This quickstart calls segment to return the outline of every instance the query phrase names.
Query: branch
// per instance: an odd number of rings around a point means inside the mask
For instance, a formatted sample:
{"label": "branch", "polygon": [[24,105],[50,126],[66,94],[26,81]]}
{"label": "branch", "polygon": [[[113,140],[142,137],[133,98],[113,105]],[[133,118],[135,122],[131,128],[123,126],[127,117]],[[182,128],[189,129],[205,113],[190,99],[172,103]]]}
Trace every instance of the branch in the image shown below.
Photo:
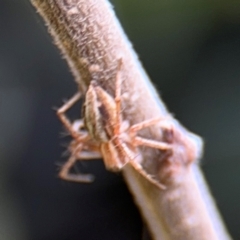
{"label": "branch", "polygon": [[132,125],[159,116],[166,120],[167,128],[172,130],[166,132],[160,124],[140,133],[148,139],[165,140],[173,145],[171,154],[167,155],[160,151],[146,148],[141,151],[144,160],[141,164],[147,172],[166,185],[167,190],[161,190],[141,176],[131,167],[127,165],[123,171],[126,181],[145,220],[154,239],[214,240],[219,239],[225,240],[230,239],[223,225],[214,203],[206,186],[201,173],[196,163],[201,154],[202,143],[199,137],[189,132],[179,124],[177,120],[171,117],[150,82],[113,12],[112,8],[106,0],[31,0],[34,5],[47,23],[50,32],[67,61],[74,75],[80,91],[85,92],[91,80],[95,80],[103,89],[113,96],[115,91],[116,70],[119,59],[122,59],[123,64],[121,72],[123,79],[122,91],[124,96],[122,105],[123,111],[123,119],[127,119]]}

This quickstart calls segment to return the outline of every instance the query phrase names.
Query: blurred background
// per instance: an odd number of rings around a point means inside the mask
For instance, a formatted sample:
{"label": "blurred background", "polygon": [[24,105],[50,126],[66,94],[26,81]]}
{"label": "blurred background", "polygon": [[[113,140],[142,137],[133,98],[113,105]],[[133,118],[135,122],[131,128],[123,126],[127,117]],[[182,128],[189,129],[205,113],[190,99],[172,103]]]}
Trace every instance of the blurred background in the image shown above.
{"label": "blurred background", "polygon": [[[0,15],[0,165],[0,239],[5,240],[56,240],[103,239],[136,240],[141,239],[143,223],[121,176],[107,172],[100,160],[81,165],[81,171],[95,172],[96,180],[92,185],[77,184],[65,182],[57,178],[58,167],[67,159],[61,156],[70,139],[62,137],[63,129],[52,108],[61,106],[63,99],[71,97],[76,92],[76,86],[67,65],[60,55],[58,49],[53,45],[42,20],[28,0],[17,1],[11,0],[1,0]],[[240,1],[192,0],[154,0],[150,1],[136,0],[112,0],[117,14],[147,71],[169,109],[187,128],[203,137],[205,141],[205,152],[201,165],[226,225],[234,239],[240,239],[240,142]],[[73,110],[72,116],[79,116],[79,108]]]}

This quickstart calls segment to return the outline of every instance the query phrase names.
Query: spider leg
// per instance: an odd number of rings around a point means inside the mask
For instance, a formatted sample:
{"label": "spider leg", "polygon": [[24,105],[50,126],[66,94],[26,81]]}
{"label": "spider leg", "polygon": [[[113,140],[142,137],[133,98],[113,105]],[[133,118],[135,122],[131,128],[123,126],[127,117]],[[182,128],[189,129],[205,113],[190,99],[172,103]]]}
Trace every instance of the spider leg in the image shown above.
{"label": "spider leg", "polygon": [[[79,174],[70,173],[70,169],[73,167],[76,162],[76,161],[83,160],[93,160],[101,157],[101,154],[96,150],[98,146],[88,146],[87,150],[84,150],[84,145],[87,145],[87,143],[81,143],[83,144],[78,144],[78,148],[76,146],[70,157],[67,161],[61,168],[60,173],[59,171],[59,176],[61,179],[76,182],[90,183],[94,181],[94,176],[91,174],[85,174],[77,173]],[[93,151],[90,149],[93,148]]]}
{"label": "spider leg", "polygon": [[139,163],[133,160],[130,160],[129,162],[134,169],[146,179],[153,184],[159,188],[163,190],[167,189],[165,188],[167,187],[163,184],[162,184],[156,180],[149,174],[145,171]]}
{"label": "spider leg", "polygon": [[168,129],[172,128],[171,127],[171,126],[167,121],[166,119],[160,118],[159,117],[157,118],[150,119],[134,125],[130,127],[128,131],[130,136],[133,141],[133,144],[136,146],[146,146],[159,149],[162,150],[168,150],[172,148],[170,144],[165,142],[148,139],[142,137],[136,136],[137,132],[142,129],[156,124],[160,122],[163,128]]}
{"label": "spider leg", "polygon": [[149,119],[136,124],[132,125],[129,130],[129,133],[134,135],[138,131],[145,128],[149,127],[158,123],[160,123],[161,127],[166,129],[170,129],[172,128],[171,125],[168,120],[171,117],[157,117],[155,118]]}
{"label": "spider leg", "polygon": [[[117,172],[121,170],[127,162],[125,157],[126,156],[122,155],[121,148],[111,143],[105,143],[101,144],[101,152],[103,156],[103,160],[106,168],[107,169],[114,172]],[[118,151],[120,148],[120,152]]]}
{"label": "spider leg", "polygon": [[[120,152],[127,156],[129,160],[128,163],[140,174],[146,179],[153,184],[159,188],[164,190],[166,187],[165,185],[160,183],[160,182],[156,180],[142,168],[141,164],[136,160],[136,153],[134,153],[123,143],[116,146],[122,151]],[[124,167],[125,163],[122,167]]]}
{"label": "spider leg", "polygon": [[62,167],[59,173],[59,177],[64,180],[76,182],[80,182],[89,183],[93,182],[94,178],[94,176],[90,174],[77,174],[69,173],[70,170],[75,163],[78,159],[76,156],[72,155]]}
{"label": "spider leg", "polygon": [[74,129],[73,125],[66,115],[65,113],[81,98],[81,94],[82,93],[78,92],[70,99],[60,108],[58,109],[57,114],[59,118],[64,125],[65,127],[70,133],[73,138],[78,138],[80,136],[79,132]]}
{"label": "spider leg", "polygon": [[71,169],[77,161],[82,160],[91,160],[101,158],[101,154],[100,154],[98,145],[92,141],[90,137],[88,132],[82,129],[84,123],[82,119],[74,121],[72,124],[66,116],[65,113],[81,96],[79,92],[66,103],[59,109],[57,113],[60,119],[75,140],[73,140],[69,146],[69,150],[71,153],[71,155],[64,165],[61,168],[59,175],[60,178],[66,180],[75,182],[92,183],[95,177],[91,174],[85,174],[77,173],[79,174],[70,173]]}
{"label": "spider leg", "polygon": [[133,145],[138,146],[146,146],[162,150],[168,150],[172,149],[171,145],[168,143],[163,142],[159,141],[152,140],[141,137],[135,136],[137,137],[133,138]]}

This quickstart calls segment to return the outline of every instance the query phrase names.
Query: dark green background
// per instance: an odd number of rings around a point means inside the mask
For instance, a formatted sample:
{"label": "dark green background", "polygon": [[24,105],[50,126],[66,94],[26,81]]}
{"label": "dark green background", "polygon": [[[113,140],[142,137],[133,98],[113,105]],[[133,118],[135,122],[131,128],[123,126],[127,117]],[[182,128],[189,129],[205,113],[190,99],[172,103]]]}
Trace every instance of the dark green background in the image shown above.
{"label": "dark green background", "polygon": [[[65,148],[60,146],[61,142],[66,146],[70,139],[59,137],[63,129],[52,108],[61,105],[62,99],[70,97],[76,90],[76,86],[65,62],[54,45],[44,26],[42,21],[28,1],[1,0],[0,11],[0,162],[0,238],[4,240],[40,240],[115,239],[124,240],[141,239],[142,231],[142,224],[138,213],[120,175],[116,175],[105,171],[101,161],[80,165],[82,170],[96,173],[97,181],[91,185],[74,184],[57,179],[57,166],[65,160],[61,155]],[[240,239],[240,142],[240,1],[192,0],[179,1],[175,0],[114,0],[115,9],[144,66],[171,112],[186,126],[192,131],[202,136],[205,141],[205,152],[201,164],[214,196],[228,228],[234,239]],[[79,117],[80,106],[72,111],[72,116]]]}

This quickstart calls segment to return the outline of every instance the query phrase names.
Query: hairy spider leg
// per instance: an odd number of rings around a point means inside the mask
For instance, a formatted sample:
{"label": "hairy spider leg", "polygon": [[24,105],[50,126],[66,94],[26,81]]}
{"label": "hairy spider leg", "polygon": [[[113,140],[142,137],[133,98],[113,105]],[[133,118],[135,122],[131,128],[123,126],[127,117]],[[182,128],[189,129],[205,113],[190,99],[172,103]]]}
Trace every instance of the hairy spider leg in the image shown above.
{"label": "hairy spider leg", "polygon": [[94,181],[94,176],[91,174],[87,174],[77,173],[79,174],[70,173],[70,170],[78,160],[92,160],[101,157],[101,155],[96,152],[86,151],[82,151],[83,149],[83,144],[79,143],[78,144],[78,145],[71,154],[71,155],[69,158],[61,168],[60,172],[59,173],[59,177],[62,179],[75,182],[79,182],[90,183]]}
{"label": "hairy spider leg", "polygon": [[[85,126],[83,120],[78,120],[73,123],[71,123],[67,116],[64,114],[81,98],[81,94],[82,93],[78,92],[61,107],[57,112],[58,116],[64,125],[71,135],[75,140],[70,143],[70,148],[71,156],[61,168],[59,173],[59,177],[66,180],[77,182],[82,182],[89,183],[94,180],[94,176],[90,174],[76,174],[68,173],[77,160],[91,160],[96,159],[101,157],[99,146],[95,144],[90,141],[90,136],[87,131],[80,130]],[[72,148],[71,145],[77,145]]]}
{"label": "hairy spider leg", "polygon": [[[156,124],[160,122],[162,126],[162,127],[167,128],[166,126],[166,122],[161,118],[157,117],[152,119],[146,120],[137,124],[135,124],[128,129],[128,131],[134,146],[136,147],[139,146],[146,146],[166,151],[172,149],[172,148],[169,143],[161,142],[137,136],[137,132],[143,129],[151,126]],[[147,173],[137,161],[135,161],[134,157],[126,146],[121,146],[125,149],[124,150],[128,155],[130,159],[129,163],[143,176],[152,183],[161,189],[166,189],[166,186],[153,178],[152,176]]]}
{"label": "hairy spider leg", "polygon": [[70,121],[66,115],[65,116],[66,111],[67,111],[80,99],[82,94],[79,92],[77,92],[74,96],[65,103],[64,103],[62,107],[58,109],[57,114],[59,118],[64,125],[65,127],[69,132],[73,138],[78,138],[79,136],[79,132],[74,129],[71,122]]}
{"label": "hairy spider leg", "polygon": [[162,126],[162,127],[166,128],[166,124],[165,120],[162,119],[164,118],[156,117],[158,118],[154,118],[135,124],[129,128],[128,132],[132,139],[135,146],[146,146],[159,149],[162,150],[168,150],[172,149],[171,145],[168,143],[162,142],[144,138],[142,137],[136,136],[138,131],[156,124],[160,122],[160,123]]}
{"label": "hairy spider leg", "polygon": [[121,150],[123,152],[127,155],[129,159],[128,163],[140,174],[146,179],[153,184],[159,188],[163,190],[167,189],[165,185],[160,183],[160,182],[156,180],[142,168],[141,164],[137,161],[136,162],[136,157],[130,150],[126,145],[125,143],[122,143],[118,144],[118,146]]}

